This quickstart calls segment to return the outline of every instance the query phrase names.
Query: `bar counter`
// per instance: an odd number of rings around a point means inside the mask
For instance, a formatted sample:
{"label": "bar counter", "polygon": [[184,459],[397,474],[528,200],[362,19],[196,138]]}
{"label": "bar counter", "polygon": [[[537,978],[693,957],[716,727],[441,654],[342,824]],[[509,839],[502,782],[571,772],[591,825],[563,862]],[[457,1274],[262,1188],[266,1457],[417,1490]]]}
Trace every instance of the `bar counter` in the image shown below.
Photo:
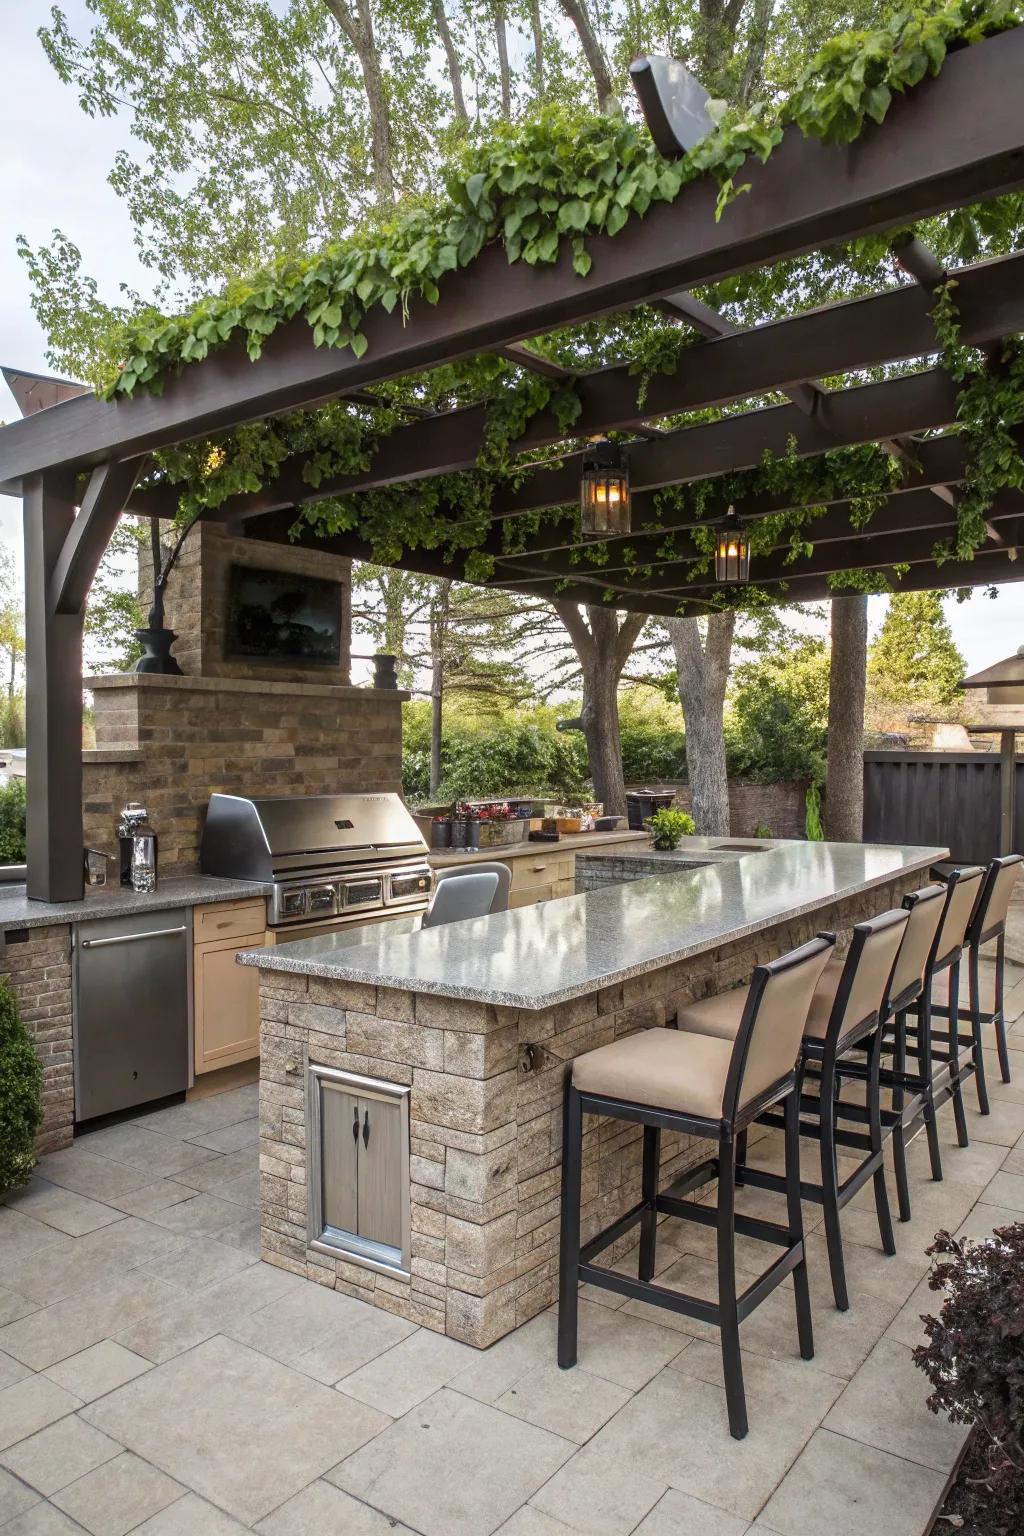
{"label": "bar counter", "polygon": [[[672,856],[635,848],[639,878],[631,878],[624,849],[612,849],[624,883],[443,928],[393,934],[377,926],[360,945],[318,938],[241,956],[261,971],[261,1193],[263,1258],[466,1342],[484,1348],[551,1304],[557,1268],[562,1095],[566,1067],[576,1056],[641,1028],[670,1024],[679,1006],[745,981],[754,965],[784,952],[824,928],[847,934],[853,924],[899,903],[947,853],[941,848],[798,842],[732,850],[692,838]],[[338,1211],[338,1157],[354,1157],[349,1110],[340,1149],[317,1146],[324,1076],[352,1094],[394,1092],[402,1121],[395,1120],[395,1162],[373,1182],[391,1189],[401,1208],[379,1218],[392,1224],[387,1249],[337,1236],[338,1226],[356,1227],[357,1217],[325,1214],[324,1199]],[[608,1120],[588,1132],[584,1145],[584,1233],[607,1225],[636,1201],[639,1185],[640,1131]],[[661,1151],[665,1185],[702,1156],[699,1144],[665,1134]]]}

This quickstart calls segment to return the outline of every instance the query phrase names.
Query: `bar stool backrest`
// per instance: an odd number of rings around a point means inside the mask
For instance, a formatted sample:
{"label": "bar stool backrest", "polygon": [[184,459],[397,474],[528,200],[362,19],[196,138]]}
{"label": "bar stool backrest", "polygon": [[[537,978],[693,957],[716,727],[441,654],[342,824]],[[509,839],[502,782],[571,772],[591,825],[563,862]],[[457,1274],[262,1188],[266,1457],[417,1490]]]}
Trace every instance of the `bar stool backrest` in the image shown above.
{"label": "bar stool backrest", "polygon": [[982,890],[970,922],[967,938],[974,944],[980,944],[999,936],[1004,930],[1011,898],[1024,858],[1019,854],[1011,854],[996,858],[989,865]]}
{"label": "bar stool backrest", "polygon": [[497,887],[497,878],[493,872],[459,871],[460,879],[450,879],[438,884],[430,907],[423,917],[422,928],[428,928],[488,915]]}
{"label": "bar stool backrest", "polygon": [[724,1117],[732,1119],[740,1106],[754,1102],[795,1070],[811,998],[835,945],[835,934],[823,933],[777,960],[755,967],[728,1071],[723,1106]]}
{"label": "bar stool backrest", "polygon": [[891,910],[855,926],[826,1031],[826,1040],[830,1044],[857,1037],[872,1028],[888,995],[892,976],[909,919],[910,913],[902,908]]}
{"label": "bar stool backrest", "polygon": [[903,904],[909,915],[888,994],[890,1008],[899,1002],[910,1003],[923,991],[929,960],[944,912],[947,892],[944,885],[935,883],[905,896]]}
{"label": "bar stool backrest", "polygon": [[450,879],[463,879],[468,874],[491,874],[496,877],[497,883],[488,912],[493,913],[508,910],[511,881],[511,871],[508,865],[499,861],[476,861],[467,867],[461,868],[454,866],[441,869],[436,872],[435,889]]}
{"label": "bar stool backrest", "polygon": [[942,968],[958,957],[964,944],[968,926],[975,909],[986,873],[980,865],[954,868],[948,878],[946,904],[931,963],[933,968]]}

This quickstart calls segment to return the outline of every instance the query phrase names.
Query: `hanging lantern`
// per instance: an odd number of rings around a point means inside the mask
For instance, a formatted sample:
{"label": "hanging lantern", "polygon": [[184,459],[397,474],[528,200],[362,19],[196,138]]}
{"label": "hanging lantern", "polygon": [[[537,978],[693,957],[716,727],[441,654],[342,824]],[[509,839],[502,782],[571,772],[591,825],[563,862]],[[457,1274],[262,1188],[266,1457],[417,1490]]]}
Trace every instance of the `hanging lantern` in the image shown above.
{"label": "hanging lantern", "polygon": [[734,510],[731,506],[727,515],[718,531],[715,555],[715,571],[717,581],[722,584],[743,584],[749,580],[750,562],[750,539]]}
{"label": "hanging lantern", "polygon": [[602,438],[592,443],[584,453],[580,485],[580,498],[582,535],[586,538],[601,538],[630,533],[630,497],[628,469],[622,449]]}

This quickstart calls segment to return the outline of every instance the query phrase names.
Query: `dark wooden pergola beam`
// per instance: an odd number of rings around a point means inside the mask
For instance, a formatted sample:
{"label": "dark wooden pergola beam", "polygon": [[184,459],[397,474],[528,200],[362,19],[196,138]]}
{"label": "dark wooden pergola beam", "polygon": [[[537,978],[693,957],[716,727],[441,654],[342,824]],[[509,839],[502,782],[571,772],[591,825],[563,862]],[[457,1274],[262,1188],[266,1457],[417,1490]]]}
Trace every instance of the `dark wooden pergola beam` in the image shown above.
{"label": "dark wooden pergola beam", "polygon": [[348,351],[315,348],[309,324],[297,317],[268,339],[260,364],[254,367],[237,340],[169,381],[163,395],[140,394],[115,403],[84,396],[7,427],[0,436],[0,484],[61,464],[82,468],[112,457],[125,458],[277,412],[318,403],[353,389],[457,359],[855,237],[1019,189],[1024,183],[1018,84],[1024,73],[1024,27],[950,54],[940,75],[894,101],[884,126],[868,125],[857,142],[836,147],[806,138],[792,125],[766,164],[744,164],[742,175],[752,189],[715,218],[716,184],[707,176],[687,186],[672,205],[659,204],[612,239],[594,240],[596,260],[586,281],[575,275],[568,252],[551,267],[510,266],[500,245],[486,248],[469,269],[445,277],[437,306],[414,300],[408,318],[375,310],[364,321],[368,348],[361,360]]}
{"label": "dark wooden pergola beam", "polygon": [[[928,295],[916,287],[904,286],[877,295],[831,305],[684,349],[676,373],[652,377],[642,407],[637,404],[638,381],[626,365],[600,370],[576,380],[582,413],[573,430],[582,435],[611,430],[641,429],[649,419],[719,405],[765,392],[789,392],[799,410],[826,424],[832,394],[816,390],[812,410],[793,387],[795,381],[924,356],[937,349]],[[296,504],[474,467],[483,444],[488,408],[483,405],[435,416],[391,432],[365,472],[325,478],[315,490],[303,480],[304,455],[284,462],[276,479],[260,491],[231,499],[211,515],[214,521],[230,521]],[[1024,329],[1024,252],[972,266],[956,274],[965,343],[979,345]],[[552,412],[541,412],[532,420],[516,446],[522,453],[558,443],[564,434]],[[147,516],[174,517],[179,493],[171,486],[136,492],[131,511]],[[679,439],[671,432],[660,439],[667,445]]]}
{"label": "dark wooden pergola beam", "polygon": [[[927,532],[934,543],[956,531],[956,510],[926,489],[890,496],[861,533],[853,528],[850,521],[851,508],[848,502],[837,503],[803,527],[804,537],[822,557],[831,559],[834,547],[848,548],[850,542],[863,540],[867,549],[879,538],[896,540]],[[650,567],[656,575],[649,585],[664,586],[667,574],[683,572],[704,554],[692,540],[676,537],[672,554],[657,553],[666,544],[666,534],[650,536],[631,545],[636,557],[628,564],[614,560],[602,565],[562,557],[557,564],[498,558],[496,581],[527,591],[531,583],[586,574],[599,580],[629,578],[640,568]],[[1024,495],[1006,490],[995,499],[988,517],[996,526],[1024,517]],[[758,580],[768,555],[754,557],[754,578]],[[790,549],[789,537],[781,537],[772,549],[781,553]],[[798,573],[810,568],[808,560],[800,559],[792,570]],[[824,569],[848,569],[848,561],[820,567]],[[625,584],[632,590],[634,581]]]}

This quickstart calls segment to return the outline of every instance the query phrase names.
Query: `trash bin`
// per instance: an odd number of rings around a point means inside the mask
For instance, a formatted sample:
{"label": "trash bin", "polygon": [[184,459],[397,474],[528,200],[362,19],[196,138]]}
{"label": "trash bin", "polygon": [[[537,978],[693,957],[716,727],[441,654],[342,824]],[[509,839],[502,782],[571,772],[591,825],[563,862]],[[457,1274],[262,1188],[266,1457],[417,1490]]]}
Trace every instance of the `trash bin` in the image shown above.
{"label": "trash bin", "polygon": [[675,798],[675,792],[671,790],[661,791],[643,789],[626,793],[628,828],[632,830],[643,830],[644,822],[662,808],[671,807]]}

